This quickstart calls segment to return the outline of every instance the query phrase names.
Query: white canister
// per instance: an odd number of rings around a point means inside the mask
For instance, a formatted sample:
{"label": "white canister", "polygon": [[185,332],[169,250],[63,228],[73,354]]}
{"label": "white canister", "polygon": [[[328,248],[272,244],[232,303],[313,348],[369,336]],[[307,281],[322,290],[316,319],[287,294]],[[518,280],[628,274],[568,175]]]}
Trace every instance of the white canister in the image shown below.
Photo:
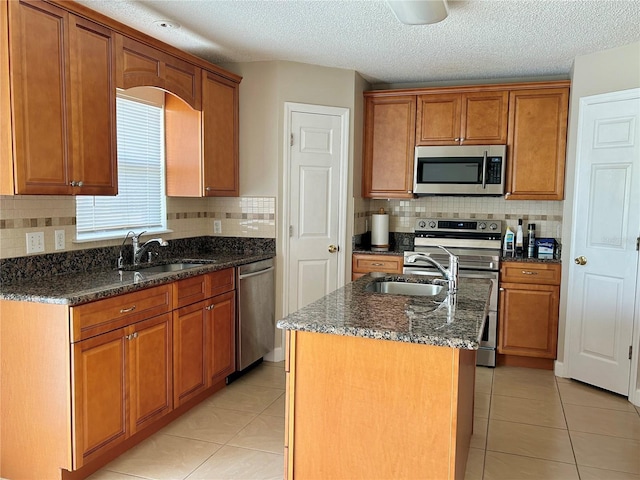
{"label": "white canister", "polygon": [[371,249],[373,251],[389,251],[389,215],[384,213],[384,209],[380,209],[380,213],[372,215]]}

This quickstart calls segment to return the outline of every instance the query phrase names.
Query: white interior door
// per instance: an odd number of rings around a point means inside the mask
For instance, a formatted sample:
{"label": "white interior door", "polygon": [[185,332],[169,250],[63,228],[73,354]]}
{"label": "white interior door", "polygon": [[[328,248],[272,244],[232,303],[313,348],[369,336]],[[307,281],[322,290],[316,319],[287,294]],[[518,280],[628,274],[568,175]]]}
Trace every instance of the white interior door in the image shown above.
{"label": "white interior door", "polygon": [[640,89],[582,98],[580,106],[576,174],[576,188],[571,255],[575,260],[570,266],[567,314],[570,330],[569,343],[569,372],[571,377],[623,395],[629,395],[630,369],[629,348],[633,343],[634,311],[638,295],[638,261],[637,240],[640,235]]}
{"label": "white interior door", "polygon": [[290,110],[289,115],[290,141],[289,152],[289,193],[288,197],[289,219],[288,312],[291,313],[342,286],[344,276],[343,259],[344,228],[346,204],[346,173],[348,133],[346,114],[348,110],[342,108],[340,113],[333,114],[334,108],[306,106],[308,111]]}

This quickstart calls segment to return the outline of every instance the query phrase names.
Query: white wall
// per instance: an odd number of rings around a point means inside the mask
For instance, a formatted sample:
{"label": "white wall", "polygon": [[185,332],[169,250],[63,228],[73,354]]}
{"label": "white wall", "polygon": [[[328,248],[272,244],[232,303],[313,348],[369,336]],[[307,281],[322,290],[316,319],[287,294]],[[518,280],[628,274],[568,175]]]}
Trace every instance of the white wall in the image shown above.
{"label": "white wall", "polygon": [[[570,250],[573,219],[573,214],[576,154],[577,146],[578,112],[580,98],[592,95],[640,87],[640,41],[629,45],[578,57],[574,61],[572,79],[568,136],[565,193],[565,202],[563,214],[563,231],[562,235],[564,248],[562,282],[560,304],[560,311],[558,355],[558,362],[563,363],[566,355],[565,344],[567,299],[571,292],[568,282],[568,273],[573,256]],[[640,352],[640,345],[635,345],[634,350]],[[640,366],[640,357],[637,364]]]}
{"label": "white wall", "polygon": [[[355,71],[282,61],[227,64],[222,67],[243,76],[240,89],[240,195],[266,195],[276,197],[276,245],[277,250],[276,265],[276,318],[282,318],[284,309],[282,303],[285,266],[283,260],[282,239],[284,213],[282,204],[283,186],[284,124],[284,103],[290,102],[342,107],[350,109],[349,160],[349,199],[353,194],[354,165],[361,164],[362,124],[362,92],[369,86]],[[347,248],[345,252],[350,266],[351,248],[351,237],[353,230],[353,202],[349,201],[347,216]],[[276,348],[281,347],[280,338],[276,334]],[[362,171],[358,165],[355,170]]]}

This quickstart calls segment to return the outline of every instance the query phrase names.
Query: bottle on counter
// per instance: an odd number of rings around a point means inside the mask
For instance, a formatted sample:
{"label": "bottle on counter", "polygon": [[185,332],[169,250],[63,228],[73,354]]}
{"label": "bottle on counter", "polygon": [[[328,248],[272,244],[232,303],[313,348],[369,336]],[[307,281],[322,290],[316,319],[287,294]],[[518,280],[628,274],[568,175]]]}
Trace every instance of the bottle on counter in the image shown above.
{"label": "bottle on counter", "polygon": [[516,257],[523,257],[524,253],[524,241],[522,225],[523,221],[519,218],[516,232],[515,243],[515,249]]}
{"label": "bottle on counter", "polygon": [[527,256],[530,258],[534,258],[535,254],[535,224],[530,223],[528,226],[527,249]]}
{"label": "bottle on counter", "polygon": [[512,254],[514,250],[514,232],[507,226],[504,237],[504,244],[503,248],[504,252],[505,255],[510,254]]}

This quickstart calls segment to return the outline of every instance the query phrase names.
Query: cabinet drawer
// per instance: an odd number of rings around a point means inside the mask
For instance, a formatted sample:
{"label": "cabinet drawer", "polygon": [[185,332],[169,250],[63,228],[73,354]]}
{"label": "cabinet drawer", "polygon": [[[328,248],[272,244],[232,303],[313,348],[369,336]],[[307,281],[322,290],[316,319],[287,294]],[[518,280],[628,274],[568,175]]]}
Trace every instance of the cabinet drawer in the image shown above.
{"label": "cabinet drawer", "polygon": [[500,282],[522,283],[546,285],[560,285],[561,275],[561,264],[521,262],[503,262],[501,266],[501,273]]}
{"label": "cabinet drawer", "polygon": [[200,275],[188,278],[174,282],[173,287],[173,296],[174,308],[180,308],[200,301],[205,299],[209,296],[207,288],[207,275]]}
{"label": "cabinet drawer", "polygon": [[71,326],[73,334],[73,341],[78,341],[118,328],[170,311],[172,307],[171,284],[159,286],[97,301],[71,308]]}
{"label": "cabinet drawer", "polygon": [[229,268],[227,269],[213,272],[208,275],[209,281],[208,296],[215,296],[235,289],[235,268]]}
{"label": "cabinet drawer", "polygon": [[353,263],[352,268],[354,273],[384,272],[391,273],[402,273],[403,263],[403,257],[386,255],[371,255],[366,254],[362,255],[353,255]]}

